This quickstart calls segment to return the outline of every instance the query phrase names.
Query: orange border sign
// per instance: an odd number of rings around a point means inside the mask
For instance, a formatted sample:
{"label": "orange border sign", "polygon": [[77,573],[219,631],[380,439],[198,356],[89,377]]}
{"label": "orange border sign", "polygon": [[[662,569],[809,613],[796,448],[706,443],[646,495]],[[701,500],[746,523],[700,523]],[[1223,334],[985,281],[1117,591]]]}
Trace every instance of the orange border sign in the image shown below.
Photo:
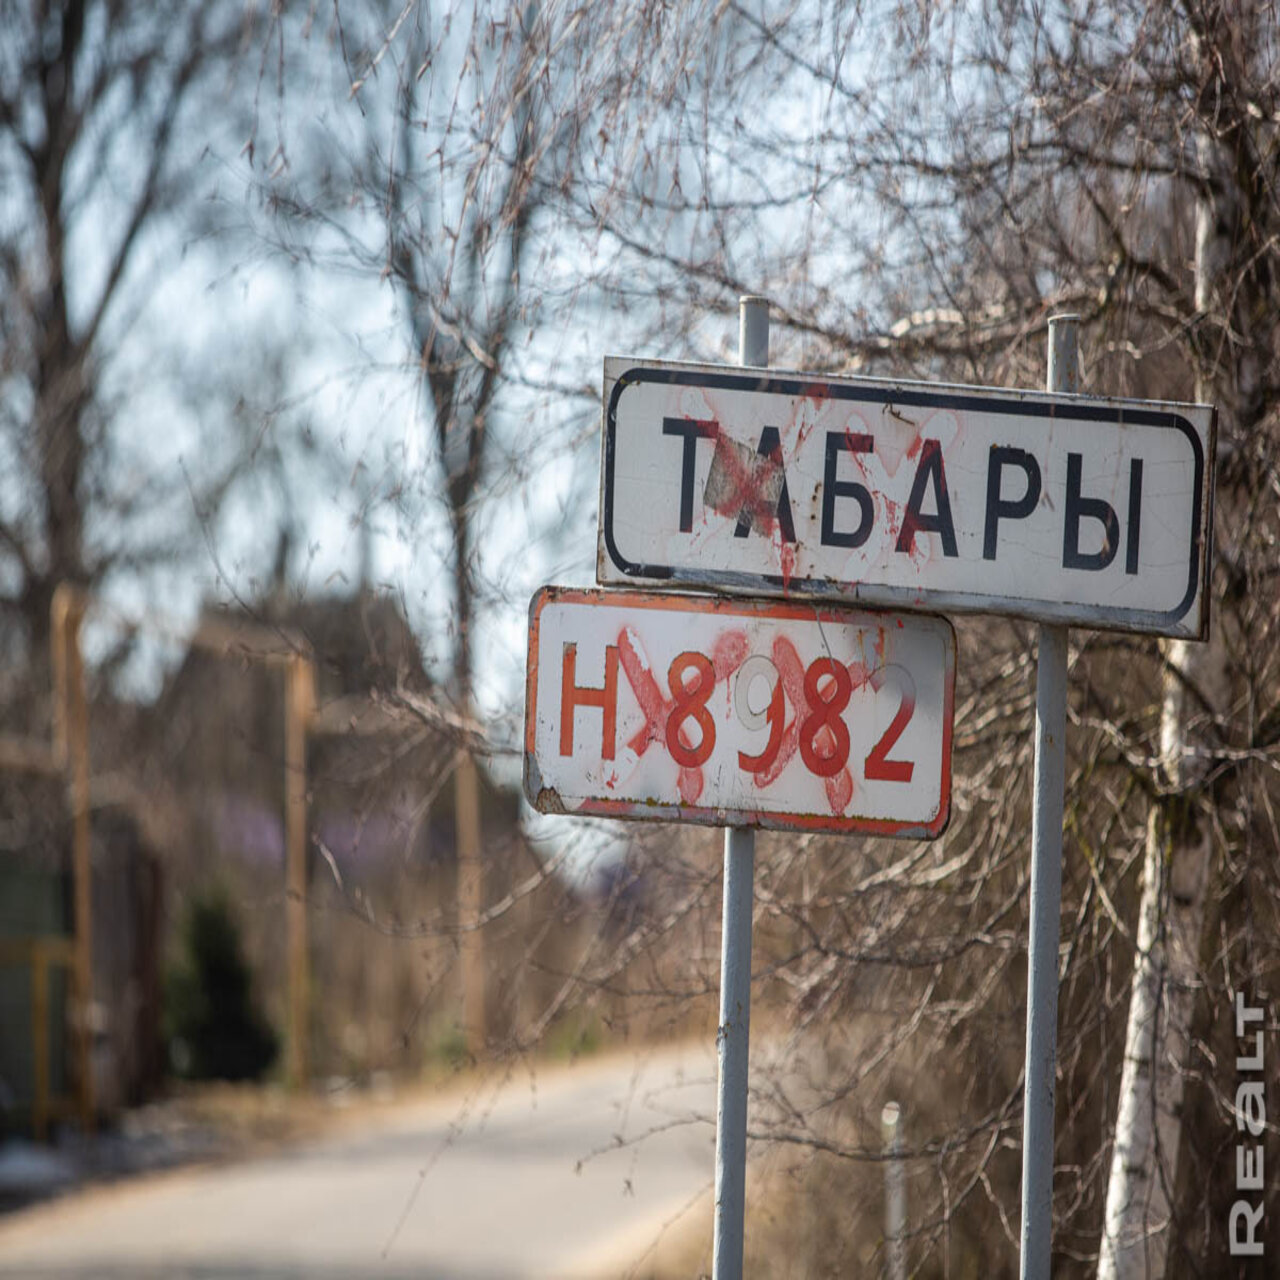
{"label": "orange border sign", "polygon": [[819,602],[758,601],[689,595],[547,587],[536,593],[531,606],[526,698],[525,790],[534,808],[550,813],[934,838],[949,819],[955,658],[954,630],[943,618],[842,608]]}

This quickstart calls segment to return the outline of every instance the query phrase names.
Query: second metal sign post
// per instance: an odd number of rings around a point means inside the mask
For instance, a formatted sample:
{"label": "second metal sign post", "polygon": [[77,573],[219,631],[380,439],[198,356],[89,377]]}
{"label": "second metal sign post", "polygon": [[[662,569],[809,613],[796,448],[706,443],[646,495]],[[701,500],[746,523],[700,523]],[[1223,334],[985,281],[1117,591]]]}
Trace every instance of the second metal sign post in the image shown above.
{"label": "second metal sign post", "polygon": [[[755,831],[749,827],[730,828],[725,831],[723,885],[721,979],[717,1044],[718,1066],[714,1230],[713,1239],[713,1280],[742,1280],[745,1216],[746,1128],[747,1124]],[[740,301],[739,361],[743,365],[767,367],[769,359],[769,320],[767,299],[744,296]]]}

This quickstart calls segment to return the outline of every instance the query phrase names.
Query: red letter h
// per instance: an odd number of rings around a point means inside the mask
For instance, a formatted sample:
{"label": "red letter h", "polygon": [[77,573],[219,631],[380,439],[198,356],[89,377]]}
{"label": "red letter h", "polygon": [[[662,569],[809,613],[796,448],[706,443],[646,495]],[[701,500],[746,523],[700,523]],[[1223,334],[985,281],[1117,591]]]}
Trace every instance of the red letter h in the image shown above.
{"label": "red letter h", "polygon": [[615,757],[616,737],[618,650],[616,646],[606,646],[604,688],[584,688],[576,685],[576,644],[566,644],[563,651],[560,750],[561,756],[571,756],[573,752],[574,721],[576,709],[581,706],[599,707],[603,714],[601,759],[611,760]]}

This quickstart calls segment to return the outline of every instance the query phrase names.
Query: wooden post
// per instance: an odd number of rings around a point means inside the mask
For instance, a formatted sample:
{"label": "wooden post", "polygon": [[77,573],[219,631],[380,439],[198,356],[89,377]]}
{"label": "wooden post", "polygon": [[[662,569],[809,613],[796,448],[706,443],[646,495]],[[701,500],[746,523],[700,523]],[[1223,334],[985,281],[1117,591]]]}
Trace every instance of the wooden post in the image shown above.
{"label": "wooden post", "polygon": [[40,1143],[47,1138],[50,1092],[49,1050],[48,965],[48,957],[41,940],[33,940],[30,955],[31,998],[32,1014],[32,1060],[33,1074],[32,1127],[34,1139]]}
{"label": "wooden post", "polygon": [[85,676],[80,644],[80,632],[85,610],[84,596],[65,582],[55,590],[51,609],[53,678],[55,695],[54,751],[67,770],[72,827],[72,853],[75,957],[74,964],[75,1013],[74,1022],[81,1125],[86,1134],[96,1127],[92,1070],[92,893],[89,730]]}
{"label": "wooden post", "polygon": [[306,734],[314,703],[314,680],[312,663],[305,655],[291,654],[285,668],[285,806],[288,958],[288,1082],[293,1089],[304,1088],[308,1078],[308,1023],[309,987],[307,900],[307,813]]}
{"label": "wooden post", "polygon": [[455,806],[457,869],[457,896],[459,915],[459,960],[462,989],[462,1020],[467,1052],[477,1059],[484,1047],[487,1029],[483,941],[479,928],[483,897],[479,787],[477,766],[471,751],[463,747],[455,775]]}
{"label": "wooden post", "polygon": [[52,688],[51,733],[53,760],[57,770],[65,775],[68,757],[67,714],[67,628],[72,592],[64,585],[54,590],[51,604],[50,657]]}

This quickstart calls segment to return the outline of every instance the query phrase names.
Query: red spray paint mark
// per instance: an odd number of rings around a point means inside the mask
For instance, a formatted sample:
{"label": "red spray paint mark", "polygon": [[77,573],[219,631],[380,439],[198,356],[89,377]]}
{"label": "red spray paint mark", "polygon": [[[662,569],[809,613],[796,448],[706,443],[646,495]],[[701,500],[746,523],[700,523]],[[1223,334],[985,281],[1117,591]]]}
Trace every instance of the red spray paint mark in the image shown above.
{"label": "red spray paint mark", "polygon": [[755,785],[762,790],[777,780],[797,751],[799,738],[799,726],[808,709],[803,687],[803,669],[793,644],[785,636],[774,639],[772,657],[786,696],[798,711],[790,724],[785,725],[777,754],[768,769],[755,776]]}
{"label": "red spray paint mark", "polygon": [[805,417],[799,413],[792,419],[795,426],[795,448],[797,453],[802,448],[816,424],[814,419]]}
{"label": "red spray paint mark", "polygon": [[854,431],[851,427],[846,426],[843,431],[846,441],[846,450],[859,468],[865,479],[866,475],[866,465],[863,459],[868,451],[864,446],[867,436],[871,433]]}
{"label": "red spray paint mark", "polygon": [[782,480],[782,461],[779,455],[758,455],[747,446],[738,444],[721,433],[716,438],[710,473],[704,492],[704,506],[736,521],[744,512],[751,517],[753,526],[770,534],[777,523],[777,502]]}
{"label": "red spray paint mark", "polygon": [[618,648],[621,663],[646,722],[629,741],[628,746],[638,756],[642,756],[651,742],[660,741],[665,731],[665,720],[669,709],[645,656],[637,646],[630,628],[623,628],[618,634]]}
{"label": "red spray paint mark", "polygon": [[[775,428],[766,427],[764,431],[774,439],[765,452],[753,451],[748,445],[732,441],[723,434],[717,436],[711,467],[703,493],[703,510],[708,515],[713,512],[736,521],[735,536],[741,537],[752,531],[764,535],[775,545],[785,590],[794,574],[795,554],[792,545],[796,539],[780,434]],[[765,449],[768,437],[762,433],[760,449]]]}
{"label": "red spray paint mark", "polygon": [[[631,628],[624,627],[619,633],[617,642],[621,664],[646,722],[629,740],[628,746],[638,757],[643,756],[652,742],[664,742],[667,721],[674,706],[674,700],[664,695],[644,652],[640,641]],[[727,679],[747,657],[748,642],[744,631],[728,631],[720,635],[713,646],[712,662],[715,684]],[[677,778],[677,788],[683,804],[695,804],[701,795],[705,784],[702,766],[679,767]],[[682,727],[679,735],[681,743],[690,748],[694,745]]]}
{"label": "red spray paint mark", "polygon": [[726,680],[745,660],[748,655],[749,641],[744,630],[729,630],[719,634],[712,647],[711,658],[716,681]]}
{"label": "red spray paint mark", "polygon": [[880,503],[885,529],[884,546],[896,552],[905,527],[909,530],[909,543],[906,553],[913,567],[918,570],[928,565],[932,558],[931,548],[927,535],[917,529],[915,519],[907,509],[906,504],[898,502],[886,495],[878,494],[875,499]]}
{"label": "red spray paint mark", "polygon": [[[680,767],[677,778],[677,787],[682,803],[689,805],[694,804],[700,797],[704,787],[704,777],[701,767]],[[681,737],[683,742],[684,736],[682,732]]]}
{"label": "red spray paint mark", "polygon": [[[905,459],[914,459],[920,450],[921,425],[908,419],[890,403],[885,409],[877,436],[877,451],[887,476],[895,479]],[[885,431],[887,425],[891,430]]]}
{"label": "red spray paint mark", "polygon": [[846,767],[835,776],[824,779],[824,788],[833,813],[837,815],[842,814],[852,799],[853,793],[853,782],[850,770]]}
{"label": "red spray paint mark", "polygon": [[[804,688],[804,669],[793,643],[784,636],[775,639],[772,649],[772,657],[786,696],[797,712],[792,720],[784,729],[777,755],[768,769],[755,776],[755,786],[762,790],[779,777],[797,751],[801,724],[811,714]],[[853,798],[855,784],[847,766],[824,781],[824,788],[833,814],[843,813]],[[848,667],[854,689],[865,684],[870,675],[864,663],[854,661]],[[826,755],[835,748],[834,734],[824,725],[818,732],[816,742]]]}
{"label": "red spray paint mark", "polygon": [[744,630],[728,630],[720,634],[713,643],[711,656],[715,682],[725,681],[726,709],[731,704],[732,692],[728,677],[743,663],[748,655],[749,641]]}
{"label": "red spray paint mark", "polygon": [[795,576],[796,556],[795,548],[789,544],[783,543],[780,549],[780,566],[784,592],[789,591],[791,579]]}
{"label": "red spray paint mark", "polygon": [[[816,425],[818,415],[831,399],[829,384],[815,383],[807,383],[802,386],[800,400],[793,418],[796,428],[796,445],[798,451]],[[810,405],[813,409],[813,413],[805,413]]]}
{"label": "red spray paint mark", "polygon": [[885,530],[885,542],[891,546],[895,546],[899,537],[901,526],[901,505],[884,494],[877,494],[877,499],[880,504],[880,509]]}

